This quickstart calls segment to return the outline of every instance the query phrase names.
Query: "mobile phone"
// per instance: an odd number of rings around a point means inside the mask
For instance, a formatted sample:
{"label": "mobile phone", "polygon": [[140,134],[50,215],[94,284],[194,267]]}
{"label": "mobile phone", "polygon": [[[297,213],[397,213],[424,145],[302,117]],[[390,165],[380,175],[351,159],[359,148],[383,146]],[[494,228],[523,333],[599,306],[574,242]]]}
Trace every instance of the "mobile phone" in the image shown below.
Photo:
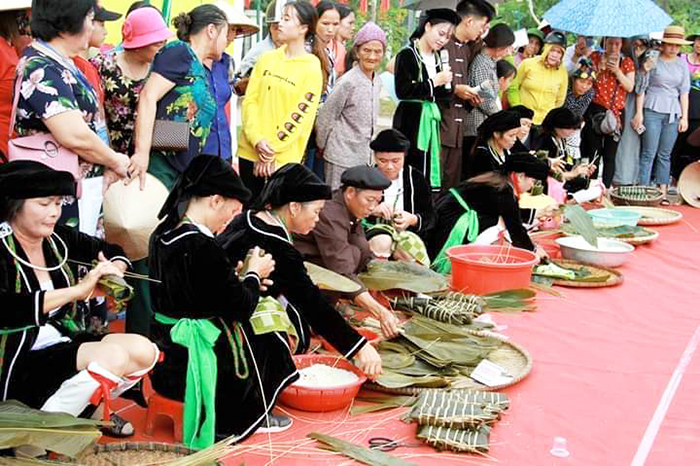
{"label": "mobile phone", "polygon": [[646,130],[645,126],[642,124],[641,124],[636,128],[636,132],[640,135],[642,135]]}

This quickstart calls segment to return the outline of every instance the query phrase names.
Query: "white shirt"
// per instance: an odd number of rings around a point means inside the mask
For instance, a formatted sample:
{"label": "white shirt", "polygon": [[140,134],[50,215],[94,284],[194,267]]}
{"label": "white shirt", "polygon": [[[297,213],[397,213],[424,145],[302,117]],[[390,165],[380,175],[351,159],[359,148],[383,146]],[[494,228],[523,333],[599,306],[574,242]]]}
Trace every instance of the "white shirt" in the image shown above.
{"label": "white shirt", "polygon": [[[49,322],[39,328],[39,332],[36,341],[30,350],[40,350],[60,343],[72,341],[69,337],[63,335],[53,326]],[[45,291],[50,291],[54,290],[53,284],[50,280],[39,284],[40,288]],[[50,310],[49,316],[55,314],[59,309]]]}
{"label": "white shirt", "polygon": [[397,179],[392,181],[390,186],[384,190],[384,202],[388,205],[393,207],[394,214],[404,211],[403,192],[403,170],[401,170]]}
{"label": "white shirt", "polygon": [[429,78],[433,78],[437,73],[437,65],[435,53],[431,52],[426,55],[421,52],[421,58],[426,67],[429,77]]}

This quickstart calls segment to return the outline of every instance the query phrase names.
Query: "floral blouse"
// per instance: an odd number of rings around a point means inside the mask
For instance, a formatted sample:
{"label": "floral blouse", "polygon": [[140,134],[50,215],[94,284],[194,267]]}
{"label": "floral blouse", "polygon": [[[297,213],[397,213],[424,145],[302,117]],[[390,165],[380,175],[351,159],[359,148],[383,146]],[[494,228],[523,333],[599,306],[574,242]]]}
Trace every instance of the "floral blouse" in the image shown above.
{"label": "floral blouse", "polygon": [[[17,77],[22,80],[15,124],[15,130],[20,137],[50,132],[43,121],[59,114],[80,109],[84,120],[97,135],[106,134],[106,125],[99,109],[96,93],[82,75],[77,70],[74,72],[32,46],[27,46],[17,67]],[[82,177],[87,178],[101,175],[102,167],[81,159]]]}
{"label": "floral blouse", "polygon": [[[215,97],[210,87],[206,69],[186,42],[177,40],[167,44],[156,56],[152,68],[152,72],[157,73],[166,79],[174,83],[175,87],[162,97],[157,106],[156,119],[175,121],[188,121],[190,130],[189,149],[178,153],[172,152],[163,153],[170,165],[179,172],[183,172],[193,158],[198,155],[204,153],[205,145],[215,119],[217,108]],[[207,155],[220,155],[216,153]]]}
{"label": "floral blouse", "polygon": [[139,95],[147,79],[133,80],[125,75],[117,62],[117,53],[99,54],[90,61],[97,68],[104,88],[105,96],[104,104],[111,145],[114,150],[124,154],[131,155],[134,150],[133,140],[137,106]]}

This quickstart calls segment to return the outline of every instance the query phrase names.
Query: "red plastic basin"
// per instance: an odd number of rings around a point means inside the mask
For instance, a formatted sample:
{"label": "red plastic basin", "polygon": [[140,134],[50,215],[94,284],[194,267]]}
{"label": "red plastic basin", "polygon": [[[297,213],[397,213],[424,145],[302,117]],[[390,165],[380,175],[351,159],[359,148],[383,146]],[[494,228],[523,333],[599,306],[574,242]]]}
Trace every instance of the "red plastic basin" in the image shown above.
{"label": "red plastic basin", "polygon": [[[375,332],[369,329],[365,328],[356,328],[355,330],[361,335],[365,337],[370,344],[373,344],[379,341],[379,335]],[[324,339],[321,340],[322,345],[325,350],[334,352],[338,353],[337,349],[332,345]]]}
{"label": "red plastic basin", "polygon": [[556,239],[562,236],[561,232],[555,231],[550,232],[544,231],[546,232],[539,232],[531,236],[533,240],[533,242],[544,249],[552,259],[561,258],[561,251]]}
{"label": "red plastic basin", "polygon": [[527,288],[529,285],[533,266],[538,262],[536,255],[530,251],[506,245],[461,245],[448,248],[447,255],[451,260],[452,276],[452,288],[457,291],[480,295],[515,289]]}
{"label": "red plastic basin", "polygon": [[300,387],[291,384],[280,394],[280,401],[286,405],[300,410],[312,412],[322,412],[338,410],[350,404],[368,377],[348,361],[339,357],[328,355],[297,355],[293,357],[296,367],[300,369],[316,364],[323,364],[353,372],[358,375],[359,379],[353,383],[331,388],[322,388]]}

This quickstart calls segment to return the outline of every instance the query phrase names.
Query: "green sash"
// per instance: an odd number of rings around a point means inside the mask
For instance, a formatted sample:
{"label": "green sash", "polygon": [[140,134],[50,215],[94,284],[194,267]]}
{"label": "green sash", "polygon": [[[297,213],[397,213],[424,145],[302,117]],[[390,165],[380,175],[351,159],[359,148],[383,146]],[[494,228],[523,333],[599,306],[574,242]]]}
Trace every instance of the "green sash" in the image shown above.
{"label": "green sash", "polygon": [[451,263],[445,253],[450,247],[462,244],[466,236],[467,242],[473,242],[478,235],[479,225],[478,216],[476,211],[472,210],[455,189],[451,188],[449,192],[465,210],[453,227],[443,247],[433,262],[433,268],[440,273],[445,274],[451,273]]}
{"label": "green sash", "polygon": [[[170,334],[172,341],[187,348],[188,352],[188,358],[183,420],[183,444],[189,448],[198,449],[207,448],[215,443],[215,400],[217,380],[217,357],[214,351],[214,345],[221,332],[212,322],[206,319],[174,319],[159,313],[155,313],[155,319],[159,322],[166,325],[173,325]],[[202,423],[202,414],[205,418]]]}
{"label": "green sash", "polygon": [[430,170],[429,179],[431,187],[438,188],[441,186],[441,172],[440,153],[441,149],[440,130],[441,113],[439,107],[435,102],[427,101],[419,101],[422,106],[417,139],[417,149],[430,152]]}

